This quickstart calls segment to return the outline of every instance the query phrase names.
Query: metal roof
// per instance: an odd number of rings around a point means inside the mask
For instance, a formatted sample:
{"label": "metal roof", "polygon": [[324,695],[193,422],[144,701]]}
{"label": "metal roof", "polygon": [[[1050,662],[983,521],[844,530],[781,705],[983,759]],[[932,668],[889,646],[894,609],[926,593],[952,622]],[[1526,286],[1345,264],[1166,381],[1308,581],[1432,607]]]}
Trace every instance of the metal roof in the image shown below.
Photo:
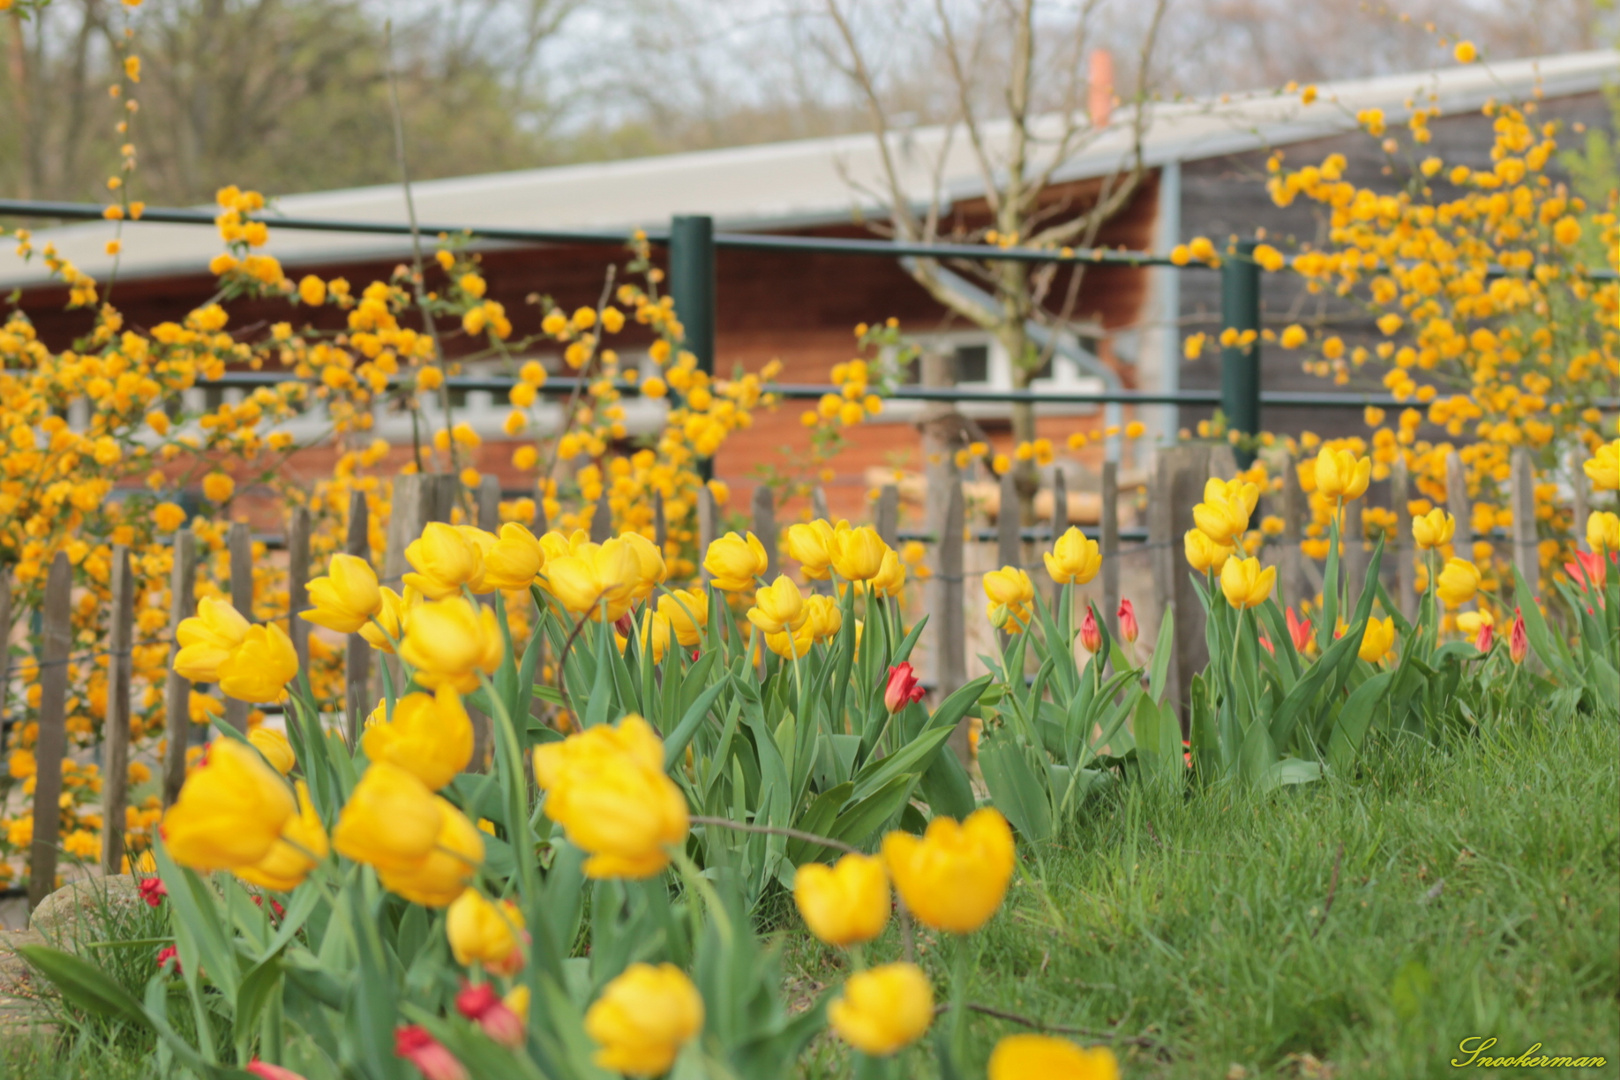
{"label": "metal roof", "polygon": [[[675,213],[711,214],[722,229],[766,231],[845,223],[883,213],[871,193],[883,190],[877,143],[869,134],[844,136],[418,182],[412,188],[419,221],[524,228],[618,230],[665,225]],[[1148,165],[1195,160],[1339,134],[1354,129],[1356,111],[1378,107],[1395,123],[1420,106],[1452,114],[1475,110],[1491,98],[1558,97],[1593,91],[1620,76],[1620,50],[1602,50],[1320,84],[1316,102],[1304,106],[1298,94],[1272,91],[1152,104],[1144,147]],[[926,127],[892,135],[889,143],[909,197],[920,204],[930,199],[936,162],[944,151],[943,190],[948,199],[974,198],[984,190],[980,170],[961,129]],[[216,234],[204,227],[155,224],[126,226],[120,278],[200,273],[221,247]],[[410,249],[399,237],[273,230],[268,251],[290,267],[401,257]],[[406,221],[402,188],[396,184],[285,196],[274,201],[271,211],[298,217],[390,222]],[[1105,176],[1129,161],[1131,108],[1127,108],[1055,173],[1059,181]],[[104,250],[114,226],[99,222],[42,231],[36,235],[100,281],[113,267]],[[35,286],[47,280],[36,262],[0,261],[0,289]],[[1037,145],[1051,145],[1061,121],[1053,115],[1036,121]],[[992,149],[1007,138],[1005,121],[983,126]]]}

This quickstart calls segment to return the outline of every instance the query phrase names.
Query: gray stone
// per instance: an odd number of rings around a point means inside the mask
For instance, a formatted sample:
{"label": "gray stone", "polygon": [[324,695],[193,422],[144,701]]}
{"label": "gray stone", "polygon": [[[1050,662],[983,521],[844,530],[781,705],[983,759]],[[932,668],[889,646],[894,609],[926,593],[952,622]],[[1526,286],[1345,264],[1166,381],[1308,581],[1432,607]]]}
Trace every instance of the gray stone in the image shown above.
{"label": "gray stone", "polygon": [[132,875],[86,877],[70,883],[47,896],[31,914],[29,929],[60,948],[70,948],[81,934],[97,938],[105,936],[105,923],[108,917],[116,920],[134,915],[144,903],[139,894],[138,880]]}

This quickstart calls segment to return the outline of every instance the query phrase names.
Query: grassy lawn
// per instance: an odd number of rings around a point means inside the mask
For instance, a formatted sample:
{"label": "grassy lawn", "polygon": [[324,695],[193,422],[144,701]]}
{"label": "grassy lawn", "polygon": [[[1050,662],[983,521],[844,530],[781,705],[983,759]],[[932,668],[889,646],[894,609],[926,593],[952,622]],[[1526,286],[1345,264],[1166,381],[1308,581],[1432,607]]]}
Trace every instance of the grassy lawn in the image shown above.
{"label": "grassy lawn", "polygon": [[[1415,1077],[1455,1074],[1449,1063],[1467,1036],[1495,1036],[1495,1056],[1516,1056],[1539,1041],[1547,1054],[1604,1055],[1609,1063],[1591,1075],[1620,1076],[1620,792],[1617,788],[1617,732],[1609,724],[1543,714],[1448,751],[1405,753],[1354,783],[1328,782],[1262,796],[1214,792],[1184,800],[1132,790],[1092,802],[1085,822],[1026,867],[1004,911],[991,923],[972,969],[970,1000],[1058,1024],[1151,1037],[1163,1047],[1119,1046],[1128,1077],[1320,1076]],[[838,958],[801,933],[788,946],[789,966],[806,985],[836,982]],[[981,1053],[1016,1024],[976,1016],[971,1027]],[[804,1071],[807,1076],[839,1075],[838,1048],[824,1044]],[[945,947],[934,941],[920,958],[946,986]],[[899,949],[892,935],[877,944],[883,960]],[[907,1075],[932,1075],[919,1052]]]}
{"label": "grassy lawn", "polygon": [[[1464,1037],[1495,1036],[1494,1055],[1516,1055],[1539,1041],[1547,1054],[1604,1055],[1610,1063],[1592,1075],[1615,1076],[1620,1058],[1620,759],[1614,727],[1585,719],[1542,714],[1456,747],[1392,755],[1355,783],[1333,781],[1261,796],[1216,791],[1184,799],[1126,787],[1092,801],[1082,824],[1025,864],[1005,908],[975,940],[970,1001],[1056,1024],[1138,1038],[1118,1043],[1127,1077],[1414,1077],[1446,1075]],[[118,1079],[155,1076],[146,1055],[111,1053],[92,1043],[57,1048],[15,1039],[0,1043],[0,1077]],[[783,917],[788,993],[799,1001],[841,978],[840,960]],[[848,1075],[842,1048],[823,1038],[800,1069],[805,1078]],[[1021,1028],[1008,1021],[975,1015],[969,1027],[981,1061],[996,1037]],[[919,959],[946,987],[949,946],[925,935],[919,939]],[[934,1076],[929,1053],[914,1049],[902,1067],[906,1076]],[[896,956],[900,944],[892,931],[869,951],[873,961]],[[146,969],[124,973],[138,987]]]}

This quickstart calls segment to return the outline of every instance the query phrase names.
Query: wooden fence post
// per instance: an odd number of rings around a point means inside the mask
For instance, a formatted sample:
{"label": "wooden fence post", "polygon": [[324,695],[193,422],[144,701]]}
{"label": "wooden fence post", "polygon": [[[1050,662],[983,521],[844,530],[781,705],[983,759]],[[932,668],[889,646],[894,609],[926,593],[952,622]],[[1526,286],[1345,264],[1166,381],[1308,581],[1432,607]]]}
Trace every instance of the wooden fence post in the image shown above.
{"label": "wooden fence post", "polygon": [[[345,732],[350,748],[356,744],[363,720],[370,708],[370,646],[358,632],[347,636],[345,644]],[[369,560],[369,508],[363,492],[352,491],[350,495],[349,515],[345,549],[347,554]],[[390,521],[390,538],[392,542],[392,521]]]}
{"label": "wooden fence post", "polygon": [[9,564],[0,564],[0,749],[4,749],[5,735],[5,712],[9,690],[10,668],[10,649],[12,594],[11,568]]}
{"label": "wooden fence post", "polygon": [[766,580],[773,580],[777,574],[780,561],[780,553],[778,547],[778,531],[775,515],[773,491],[766,484],[760,484],[754,489],[752,501],[755,534],[764,548],[767,555]]}
{"label": "wooden fence post", "polygon": [[72,638],[71,565],[65,552],[58,552],[50,566],[44,598],[42,644],[39,667],[41,692],[35,753],[36,766],[30,865],[29,907],[30,912],[55,889],[62,791],[62,760],[65,750],[65,716],[70,648]]}
{"label": "wooden fence post", "polygon": [[1105,461],[1102,468],[1101,487],[1100,536],[1102,606],[1102,615],[1111,632],[1117,635],[1119,631],[1117,614],[1121,604],[1120,579],[1120,553],[1118,499],[1118,463],[1113,461]]}
{"label": "wooden fence post", "polygon": [[[1052,506],[1050,522],[1050,536],[1048,548],[1054,545],[1068,527],[1068,508],[1069,502],[1064,473],[1061,468],[1054,468],[1052,475]],[[1063,587],[1054,581],[1052,595],[1054,612],[1059,607],[1063,593]]]}
{"label": "wooden fence post", "polygon": [[[1460,550],[1465,557],[1472,559],[1473,530],[1471,505],[1467,489],[1466,476],[1463,464],[1457,451],[1452,449],[1446,460],[1447,509],[1455,520],[1454,547]],[[1458,608],[1459,612],[1476,610],[1476,601],[1469,601]]]}
{"label": "wooden fence post", "polygon": [[997,557],[999,566],[1021,567],[1022,563],[1022,547],[1020,506],[1014,469],[1010,468],[1001,478],[997,518]]}
{"label": "wooden fence post", "polygon": [[1521,608],[1533,605],[1540,582],[1540,559],[1536,520],[1535,481],[1529,449],[1521,446],[1512,450],[1510,480],[1510,501],[1512,520],[1513,560],[1526,585],[1530,595],[1518,596],[1515,588],[1515,603]]}
{"label": "wooden fence post", "polygon": [[452,523],[453,512],[459,502],[462,486],[458,476],[452,473],[436,473],[429,476],[428,520],[446,523]]}
{"label": "wooden fence post", "polygon": [[[430,520],[427,485],[428,477],[422,474],[406,474],[394,477],[383,570],[384,582],[397,590],[402,589],[401,578],[408,568],[405,552],[406,547],[419,536],[425,524]],[[351,495],[351,539],[352,533],[354,503]]]}
{"label": "wooden fence post", "polygon": [[1397,605],[1403,615],[1409,622],[1416,619],[1418,605],[1415,553],[1410,506],[1410,487],[1408,470],[1403,457],[1394,463],[1390,477],[1391,495],[1396,521]]}
{"label": "wooden fence post", "polygon": [[[934,552],[934,573],[929,583],[930,604],[934,643],[936,693],[940,701],[966,683],[964,548],[965,513],[962,486],[959,478],[950,484]],[[968,720],[964,717],[948,741],[965,767],[971,759]]]}
{"label": "wooden fence post", "polygon": [[[701,567],[711,544],[719,537],[719,527],[718,510],[712,489],[705,483],[699,488],[697,504],[699,542],[697,558]],[[702,568],[701,581],[706,584],[713,576],[706,568]]]}
{"label": "wooden fence post", "polygon": [[876,506],[875,521],[876,530],[885,543],[892,548],[898,548],[899,518],[899,487],[893,483],[882,486]]}
{"label": "wooden fence post", "polygon": [[600,544],[613,537],[613,528],[612,511],[608,495],[605,491],[597,503],[592,516],[590,526],[590,538],[592,542]]}
{"label": "wooden fence post", "polygon": [[[229,527],[228,538],[230,588],[233,607],[251,622],[253,618],[252,602],[253,597],[252,548],[251,534],[246,522],[236,521]],[[250,704],[227,697],[225,701],[225,722],[240,731],[246,731]]]}
{"label": "wooden fence post", "polygon": [[298,615],[308,607],[307,585],[310,578],[311,540],[311,523],[308,508],[298,507],[292,511],[288,533],[288,598],[288,633],[297,654],[300,670],[307,674],[309,667],[309,639],[311,624]]}
{"label": "wooden fence post", "polygon": [[1284,523],[1281,569],[1281,591],[1285,604],[1297,605],[1311,598],[1313,594],[1307,582],[1304,569],[1305,557],[1302,547],[1308,507],[1308,503],[1299,479],[1297,460],[1290,456],[1285,471],[1282,498],[1282,516]]}
{"label": "wooden fence post", "polygon": [[1184,555],[1182,539],[1190,524],[1193,505],[1202,497],[1203,486],[1211,470],[1211,454],[1208,445],[1190,444],[1163,448],[1158,454],[1148,512],[1158,610],[1174,612],[1173,658],[1169,670],[1167,693],[1179,710],[1184,734],[1187,730],[1188,716],[1187,707],[1191,676],[1208,664],[1208,653],[1200,605]]}
{"label": "wooden fence post", "polygon": [[549,531],[549,523],[545,508],[545,499],[544,490],[536,492],[535,501],[535,511],[530,528],[533,534],[538,537]]}
{"label": "wooden fence post", "polygon": [[107,700],[103,732],[105,752],[103,776],[103,829],[102,872],[107,875],[119,875],[124,852],[125,810],[127,803],[128,757],[131,711],[132,650],[134,638],[134,586],[129,551],[126,545],[115,545],[112,551],[108,681]]}
{"label": "wooden fence post", "polygon": [[653,494],[653,510],[654,542],[660,554],[664,554],[668,539],[668,533],[665,504],[663,495],[661,491],[655,490]]}
{"label": "wooden fence post", "polygon": [[826,520],[830,522],[831,517],[824,489],[819,484],[811,489],[810,498],[812,515],[813,519]]}
{"label": "wooden fence post", "polygon": [[477,491],[477,527],[491,533],[499,532],[500,524],[500,499],[501,489],[498,479],[492,475],[485,475],[481,478]]}
{"label": "wooden fence post", "polygon": [[[1577,550],[1579,549],[1581,539],[1585,536],[1589,514],[1589,505],[1585,474],[1577,460],[1571,483],[1573,495],[1573,517],[1571,530],[1574,536]],[[2,705],[4,699],[0,699]]]}
{"label": "wooden fence post", "polygon": [[[166,684],[165,703],[167,744],[164,763],[162,801],[165,808],[174,802],[185,779],[187,750],[190,740],[190,701],[192,686],[189,680],[172,670],[173,660],[179,649],[177,640],[173,647]],[[196,535],[188,528],[175,533],[171,585],[171,615],[168,634],[174,641],[179,623],[193,614],[196,565]]]}
{"label": "wooden fence post", "polygon": [[[477,493],[478,527],[488,532],[497,532],[499,528],[499,504],[500,488],[498,480],[491,474],[481,478]],[[492,727],[489,717],[479,710],[468,708],[468,713],[473,729],[474,737],[473,752],[468,768],[470,772],[481,773],[487,770],[492,741]],[[488,605],[493,606],[494,598],[492,594],[486,601]]]}
{"label": "wooden fence post", "polygon": [[1347,587],[1346,595],[1349,608],[1353,611],[1366,584],[1367,573],[1370,562],[1370,554],[1366,549],[1363,511],[1365,497],[1347,502],[1344,506],[1342,524],[1342,560]]}

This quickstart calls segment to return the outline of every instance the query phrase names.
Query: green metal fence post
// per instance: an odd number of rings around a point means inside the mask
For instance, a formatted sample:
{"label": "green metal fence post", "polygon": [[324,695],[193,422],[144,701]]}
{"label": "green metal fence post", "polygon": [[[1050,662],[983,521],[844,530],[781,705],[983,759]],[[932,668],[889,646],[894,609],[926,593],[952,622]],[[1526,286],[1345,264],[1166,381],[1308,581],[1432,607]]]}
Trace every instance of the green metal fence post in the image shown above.
{"label": "green metal fence post", "polygon": [[[1256,435],[1260,429],[1260,268],[1253,258],[1256,243],[1249,239],[1237,243],[1221,264],[1222,326],[1239,332],[1255,331],[1255,339],[1248,346],[1236,345],[1222,348],[1221,406],[1229,428],[1245,435]],[[1237,455],[1240,465],[1246,468],[1253,461],[1254,454],[1240,451]]]}
{"label": "green metal fence post", "polygon": [[[676,314],[684,329],[685,347],[696,356],[699,369],[711,375],[714,371],[714,349],[716,310],[716,281],[713,218],[705,215],[677,215],[672,218],[669,248],[670,294],[674,301]],[[712,461],[706,460],[701,463],[700,473],[707,479],[712,476]]]}

